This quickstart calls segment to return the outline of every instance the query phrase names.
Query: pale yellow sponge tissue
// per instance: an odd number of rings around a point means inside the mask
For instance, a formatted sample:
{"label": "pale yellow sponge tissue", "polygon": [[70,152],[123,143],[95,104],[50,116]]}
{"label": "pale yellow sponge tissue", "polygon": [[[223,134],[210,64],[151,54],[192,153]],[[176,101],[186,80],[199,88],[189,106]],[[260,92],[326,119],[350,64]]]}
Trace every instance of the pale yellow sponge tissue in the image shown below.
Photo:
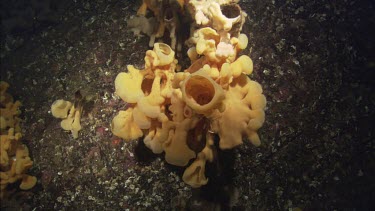
{"label": "pale yellow sponge tissue", "polygon": [[260,140],[256,131],[263,125],[265,117],[264,110],[266,104],[266,100],[262,92],[261,86],[256,82],[250,80],[246,75],[242,75],[234,80],[226,93],[226,99],[224,100],[225,108],[224,112],[215,114],[212,126],[212,131],[219,133],[220,141],[219,145],[221,149],[229,149],[241,144],[242,144],[243,135],[246,134],[246,137],[256,146],[260,146]]}
{"label": "pale yellow sponge tissue", "polygon": [[216,109],[222,107],[222,102],[224,99],[224,91],[221,86],[214,81],[202,68],[201,70],[194,73],[185,78],[181,85],[182,97],[185,103],[192,109],[196,112],[202,114],[208,115]]}
{"label": "pale yellow sponge tissue", "polygon": [[194,36],[189,39],[187,43],[189,44],[190,48],[188,51],[188,55],[192,62],[196,62],[199,54],[205,57],[205,59],[209,61],[210,65],[215,64],[219,66],[225,62],[230,63],[234,62],[238,55],[239,51],[245,49],[248,44],[248,39],[245,34],[241,34],[237,37],[233,37],[230,33],[226,32],[219,32],[212,28],[206,27],[197,29],[194,33]]}
{"label": "pale yellow sponge tissue", "polygon": [[[125,111],[121,111],[112,122],[112,131],[119,136],[127,140],[138,138],[144,134],[141,130],[150,129],[152,121],[159,120],[157,121],[167,118],[164,113],[165,108],[164,103],[166,99],[171,97],[173,89],[172,85],[177,61],[174,57],[175,53],[168,45],[160,43],[155,43],[153,50],[146,51],[145,62],[145,69],[141,70],[136,69],[132,65],[128,65],[128,72],[122,72],[116,77],[115,82],[116,94],[127,103],[129,103],[129,108]],[[149,140],[153,140],[153,134],[149,132],[148,136]]]}
{"label": "pale yellow sponge tissue", "polygon": [[235,78],[239,77],[242,73],[248,75],[252,73],[253,69],[253,63],[249,56],[243,55],[242,54],[237,60],[230,64],[231,69],[233,77]]}
{"label": "pale yellow sponge tissue", "polygon": [[57,100],[52,104],[51,108],[51,112],[54,117],[59,118],[67,118],[69,111],[71,108],[73,104],[71,102],[60,99],[61,100]]}
{"label": "pale yellow sponge tissue", "polygon": [[133,140],[143,136],[143,132],[142,131],[134,121],[133,114],[133,108],[129,108],[125,111],[120,111],[118,115],[115,116],[112,122],[112,130],[113,134],[126,140]]}
{"label": "pale yellow sponge tissue", "polygon": [[238,57],[238,53],[247,47],[248,39],[246,35],[239,32],[244,20],[244,14],[237,5],[225,5],[219,6],[222,2],[208,0],[204,1],[189,1],[189,6],[194,5],[193,15],[201,20],[196,20],[196,24],[200,24],[204,27],[196,29],[193,36],[187,42],[189,46],[188,55],[191,60],[191,65],[182,72],[176,73],[178,61],[174,58],[175,53],[167,44],[156,43],[153,49],[146,52],[144,69],[137,69],[128,64],[128,72],[119,73],[115,81],[116,94],[127,103],[127,110],[119,112],[112,122],[112,130],[114,134],[128,141],[140,138],[144,135],[143,141],[152,152],[159,154],[164,152],[166,162],[178,166],[188,166],[183,175],[183,181],[193,187],[197,188],[208,183],[208,179],[205,175],[205,166],[207,162],[212,162],[216,159],[214,151],[215,147],[213,139],[215,133],[219,136],[219,148],[225,150],[238,146],[246,139],[256,146],[261,145],[257,130],[264,124],[266,100],[260,84],[252,80],[247,76],[253,72],[253,62],[249,56],[245,55]]}
{"label": "pale yellow sponge tissue", "polygon": [[207,184],[208,180],[205,175],[205,170],[206,160],[203,153],[199,153],[197,158],[189,167],[188,166],[184,172],[183,177],[182,177],[184,182],[194,188],[197,188]]}
{"label": "pale yellow sponge tissue", "polygon": [[238,2],[237,0],[192,0],[188,1],[187,8],[189,12],[193,17],[195,21],[195,24],[199,25],[208,26],[213,28],[217,30],[231,31],[233,26],[237,23],[241,23],[240,29],[242,26],[243,16],[247,16],[246,15],[237,4],[232,4]]}
{"label": "pale yellow sponge tissue", "polygon": [[148,117],[140,110],[138,105],[136,106],[135,106],[132,113],[133,115],[133,120],[136,125],[141,129],[149,129],[151,126],[151,118]]}
{"label": "pale yellow sponge tissue", "polygon": [[208,180],[205,175],[205,169],[206,161],[212,162],[214,158],[213,147],[213,143],[214,143],[212,135],[208,133],[206,136],[206,145],[204,149],[199,153],[196,159],[190,166],[185,169],[183,176],[183,181],[193,187],[193,188],[197,188],[207,184]]}
{"label": "pale yellow sponge tissue", "polygon": [[9,154],[14,154],[17,146],[18,146],[20,138],[22,137],[21,133],[15,133],[14,128],[10,128],[7,134],[1,134],[0,137],[0,166],[3,167],[8,166],[10,161],[9,158]]}
{"label": "pale yellow sponge tissue", "polygon": [[205,27],[206,28],[199,29],[194,33],[194,37],[189,40],[196,45],[195,48],[196,53],[200,55],[205,55],[210,61],[214,62],[218,62],[221,60],[220,59],[216,57],[216,46],[220,41],[220,36],[215,30],[211,28]]}
{"label": "pale yellow sponge tissue", "polygon": [[0,179],[1,187],[1,191],[0,198],[3,198],[6,194],[6,190],[7,185],[15,182],[19,180],[22,180],[20,185],[20,189],[24,190],[28,190],[35,186],[37,179],[36,177],[32,176],[26,174],[26,171],[32,167],[33,163],[30,158],[28,148],[24,145],[19,142],[13,142],[12,145],[17,145],[15,151],[15,152],[8,151],[8,156],[14,156],[7,165],[1,165]]}
{"label": "pale yellow sponge tissue", "polygon": [[209,10],[212,16],[213,24],[212,23],[214,29],[219,30],[230,31],[232,27],[235,23],[239,22],[241,18],[240,16],[240,12],[238,12],[238,15],[234,17],[230,18],[225,16],[222,12],[219,4],[211,4]]}
{"label": "pale yellow sponge tissue", "polygon": [[134,68],[134,66],[130,65],[127,66],[128,71],[127,73],[123,72],[119,73],[116,78],[115,81],[115,87],[116,93],[120,98],[126,102],[131,103],[136,103],[138,100],[144,96],[144,94],[141,87],[144,76],[138,69]]}
{"label": "pale yellow sponge tissue", "polygon": [[161,81],[162,73],[159,69],[155,73],[155,77],[154,77],[152,85],[150,94],[142,98],[141,98],[137,101],[137,105],[142,112],[147,116],[151,118],[157,118],[161,113],[161,105],[164,101],[165,100],[163,96],[161,94]]}
{"label": "pale yellow sponge tissue", "polygon": [[72,134],[74,139],[78,139],[79,132],[82,128],[81,124],[80,124],[82,112],[82,106],[78,103],[76,103],[77,107],[70,102],[60,99],[55,101],[54,102],[51,106],[51,112],[54,117],[63,119],[60,124],[63,129],[69,131],[71,131]]}
{"label": "pale yellow sponge tissue", "polygon": [[22,180],[20,185],[20,189],[24,190],[28,190],[35,186],[36,182],[37,182],[37,178],[34,176],[27,175],[23,175]]}
{"label": "pale yellow sponge tissue", "polygon": [[21,130],[19,125],[20,121],[20,118],[18,117],[20,113],[19,106],[20,108],[21,104],[18,100],[14,102],[13,98],[10,94],[6,92],[9,86],[9,84],[3,81],[0,81],[0,129],[2,134],[8,132],[6,131],[10,128],[14,128],[15,131],[18,132]]}
{"label": "pale yellow sponge tissue", "polygon": [[171,110],[172,120],[175,122],[179,122],[183,121],[186,117],[190,117],[190,115],[188,115],[184,112],[186,105],[186,104],[182,99],[182,94],[181,90],[177,89],[175,89],[171,97],[171,104],[169,107],[170,112]]}
{"label": "pale yellow sponge tissue", "polygon": [[18,101],[14,102],[13,97],[6,92],[9,85],[8,83],[1,81],[0,84],[0,104],[1,108],[0,113],[0,122],[1,126],[0,135],[0,203],[8,194],[8,185],[21,180],[20,189],[27,190],[35,186],[37,181],[36,177],[32,176],[26,174],[27,170],[31,168],[33,164],[33,162],[29,156],[29,152],[27,147],[21,141],[22,136],[20,132],[21,130],[19,124],[20,120],[18,116],[20,113],[19,106],[22,104]]}
{"label": "pale yellow sponge tissue", "polygon": [[32,166],[33,163],[30,158],[28,148],[24,145],[20,145],[16,150],[15,168],[13,173],[18,175],[22,174],[28,169]]}
{"label": "pale yellow sponge tissue", "polygon": [[155,66],[162,66],[171,64],[174,61],[175,57],[175,52],[167,45],[163,43],[155,43],[154,45],[153,52],[155,52],[157,56],[157,62]]}
{"label": "pale yellow sponge tissue", "polygon": [[183,166],[187,165],[190,159],[195,158],[195,153],[189,148],[187,144],[187,140],[188,136],[187,135],[188,131],[194,128],[196,124],[198,119],[192,118],[185,118],[182,122],[176,123],[172,126],[174,130],[170,130],[167,141],[163,145],[165,153],[165,158],[167,162],[173,165],[179,166]]}
{"label": "pale yellow sponge tissue", "polygon": [[164,150],[162,145],[164,140],[161,140],[163,129],[159,126],[160,127],[154,126],[156,127],[151,127],[148,132],[148,134],[146,134],[144,138],[144,142],[147,147],[152,150],[153,153],[158,154],[162,153]]}
{"label": "pale yellow sponge tissue", "polygon": [[241,34],[237,37],[239,38],[232,37],[231,39],[231,43],[236,46],[237,50],[242,50],[246,48],[248,44],[248,39],[246,35],[245,34]]}

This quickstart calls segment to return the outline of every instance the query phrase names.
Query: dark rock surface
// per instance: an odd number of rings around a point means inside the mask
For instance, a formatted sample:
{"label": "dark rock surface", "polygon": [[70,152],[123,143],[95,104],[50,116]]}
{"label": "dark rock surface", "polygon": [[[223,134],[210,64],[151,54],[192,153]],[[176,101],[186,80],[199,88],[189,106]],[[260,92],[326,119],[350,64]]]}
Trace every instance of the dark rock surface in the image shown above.
{"label": "dark rock surface", "polygon": [[[1,79],[11,84],[10,92],[22,102],[22,125],[25,142],[29,147],[34,166],[29,173],[38,177],[36,188],[26,192],[17,192],[1,204],[1,209],[48,210],[169,210],[173,209],[202,210],[212,210],[216,208],[242,210],[370,210],[374,208],[375,190],[375,147],[373,127],[375,111],[374,73],[375,67],[374,41],[375,17],[374,4],[369,1],[350,0],[330,1],[286,0],[282,1],[266,0],[241,1],[240,5],[248,15],[243,31],[249,38],[249,47],[242,53],[250,56],[254,63],[254,72],[250,77],[262,84],[267,99],[266,122],[260,131],[262,146],[256,149],[248,142],[236,149],[218,153],[218,161],[206,167],[210,182],[205,188],[192,189],[181,181],[182,169],[167,165],[162,156],[153,155],[140,141],[125,143],[110,133],[110,122],[119,109],[123,109],[125,105],[114,96],[114,79],[129,63],[142,68],[145,52],[148,48],[148,37],[136,37],[126,27],[126,20],[135,14],[140,2],[112,0],[106,1],[18,1],[9,5],[2,1]],[[49,111],[53,101],[57,99],[74,100],[74,93],[78,90],[91,100],[85,108],[82,124],[83,128],[78,139],[74,140],[71,135],[60,128],[58,119],[53,118]]]}

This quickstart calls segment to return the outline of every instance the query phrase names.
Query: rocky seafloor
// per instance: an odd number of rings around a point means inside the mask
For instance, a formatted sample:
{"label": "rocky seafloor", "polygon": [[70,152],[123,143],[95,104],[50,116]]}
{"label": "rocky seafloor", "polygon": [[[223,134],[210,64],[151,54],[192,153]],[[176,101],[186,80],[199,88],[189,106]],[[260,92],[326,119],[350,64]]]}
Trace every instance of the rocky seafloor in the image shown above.
{"label": "rocky seafloor", "polygon": [[[38,178],[37,186],[28,191],[17,191],[1,203],[1,210],[208,210],[334,210],[374,210],[375,188],[375,144],[373,131],[375,95],[373,87],[375,82],[375,65],[374,42],[375,14],[374,5],[371,1],[347,0],[343,1],[273,0],[256,0],[240,1],[240,6],[248,15],[243,31],[249,38],[249,47],[242,53],[250,56],[254,63],[254,71],[251,77],[262,85],[267,100],[266,121],[259,133],[263,144],[257,148],[247,142],[233,150],[218,152],[218,161],[207,165],[208,185],[194,190],[181,180],[183,169],[166,164],[162,155],[155,155],[145,147],[142,141],[125,142],[111,134],[110,123],[115,114],[126,105],[114,95],[114,79],[129,63],[142,68],[145,51],[149,48],[147,36],[136,37],[126,26],[126,21],[135,13],[141,2],[120,0],[96,1],[19,1],[9,4],[2,2],[1,9],[2,26],[1,45],[1,80],[7,81],[11,86],[9,92],[22,103],[22,130],[34,164],[29,173]],[[71,134],[62,130],[58,119],[53,118],[50,112],[50,105],[57,99],[74,100],[74,93],[78,90],[90,99],[84,108],[82,123],[83,128],[78,139],[73,139]]]}

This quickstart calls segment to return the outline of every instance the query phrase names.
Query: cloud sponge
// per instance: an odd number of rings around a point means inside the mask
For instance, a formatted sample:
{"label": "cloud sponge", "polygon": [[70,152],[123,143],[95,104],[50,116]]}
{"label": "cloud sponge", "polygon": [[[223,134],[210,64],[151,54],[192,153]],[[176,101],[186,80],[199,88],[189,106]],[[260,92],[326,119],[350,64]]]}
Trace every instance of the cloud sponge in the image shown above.
{"label": "cloud sponge", "polygon": [[[213,162],[215,158],[214,135],[219,137],[219,147],[224,150],[233,148],[243,143],[246,139],[256,146],[261,144],[257,130],[264,124],[266,100],[261,85],[248,77],[253,71],[253,63],[248,55],[239,56],[239,52],[247,47],[249,38],[244,34],[240,34],[246,15],[236,3],[236,0],[209,0],[199,1],[195,0],[185,2],[187,10],[194,20],[190,38],[186,42],[189,48],[188,55],[192,64],[182,72],[176,73],[177,61],[174,57],[175,53],[168,45],[161,43],[155,43],[153,50],[147,50],[145,58],[145,64],[143,69],[137,69],[128,64],[128,71],[120,73],[115,80],[116,94],[127,103],[127,110],[119,112],[112,122],[112,130],[114,134],[128,141],[143,137],[144,144],[155,153],[164,153],[166,162],[178,166],[187,166],[182,178],[185,182],[195,188],[206,184],[210,181],[205,175],[205,166],[207,162]],[[138,13],[145,14],[147,7],[155,13],[155,8],[145,0]]]}
{"label": "cloud sponge", "polygon": [[1,109],[0,116],[1,121],[0,142],[0,201],[7,196],[7,186],[20,180],[21,180],[20,189],[24,190],[28,190],[35,186],[37,179],[36,177],[26,174],[27,170],[31,168],[33,164],[33,162],[29,156],[28,148],[21,141],[21,136],[19,124],[20,120],[17,116],[20,114],[19,107],[21,105],[19,101],[14,101],[11,95],[6,92],[9,85],[8,83],[1,81],[0,84],[0,105]]}

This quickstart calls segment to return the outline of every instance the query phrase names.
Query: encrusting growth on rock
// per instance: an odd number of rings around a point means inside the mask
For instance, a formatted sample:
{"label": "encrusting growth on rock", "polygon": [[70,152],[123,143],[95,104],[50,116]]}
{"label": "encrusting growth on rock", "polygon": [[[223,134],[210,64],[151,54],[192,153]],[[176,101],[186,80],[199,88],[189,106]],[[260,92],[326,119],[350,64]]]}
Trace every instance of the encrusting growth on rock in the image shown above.
{"label": "encrusting growth on rock", "polygon": [[21,132],[19,114],[20,114],[19,107],[22,104],[18,101],[14,102],[12,96],[6,92],[9,85],[8,83],[1,81],[0,84],[0,126],[1,130],[0,135],[0,200],[4,198],[9,192],[7,188],[9,184],[11,184],[21,180],[19,188],[23,190],[28,190],[35,186],[37,181],[36,177],[26,174],[27,170],[31,168],[33,164],[33,162],[29,156],[28,148],[21,141]]}

